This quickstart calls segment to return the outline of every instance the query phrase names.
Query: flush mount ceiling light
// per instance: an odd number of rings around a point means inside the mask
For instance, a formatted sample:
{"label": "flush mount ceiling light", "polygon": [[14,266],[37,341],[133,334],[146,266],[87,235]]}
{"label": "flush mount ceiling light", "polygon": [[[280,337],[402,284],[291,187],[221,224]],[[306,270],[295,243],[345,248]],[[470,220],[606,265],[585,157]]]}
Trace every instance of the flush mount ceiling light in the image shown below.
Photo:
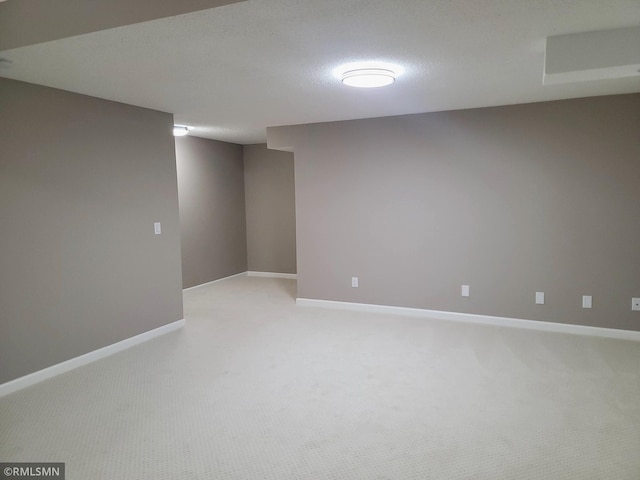
{"label": "flush mount ceiling light", "polygon": [[343,84],[354,87],[363,88],[373,88],[386,86],[395,82],[396,75],[394,71],[388,69],[378,68],[362,68],[347,71],[342,74],[342,80]]}
{"label": "flush mount ceiling light", "polygon": [[184,136],[188,135],[190,129],[186,126],[174,125],[173,130],[173,135],[176,136]]}

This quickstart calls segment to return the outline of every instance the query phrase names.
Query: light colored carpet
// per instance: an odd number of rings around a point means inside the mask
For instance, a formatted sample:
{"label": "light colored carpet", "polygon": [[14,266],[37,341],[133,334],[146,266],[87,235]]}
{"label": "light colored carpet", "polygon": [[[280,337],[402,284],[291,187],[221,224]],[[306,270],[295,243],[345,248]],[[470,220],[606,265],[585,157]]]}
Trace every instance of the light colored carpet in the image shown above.
{"label": "light colored carpet", "polygon": [[238,277],[185,293],[186,328],[0,399],[0,461],[65,461],[68,480],[177,479],[318,480],[505,479],[587,479],[636,480],[640,478],[640,343],[436,321],[427,319],[295,307],[295,280]]}

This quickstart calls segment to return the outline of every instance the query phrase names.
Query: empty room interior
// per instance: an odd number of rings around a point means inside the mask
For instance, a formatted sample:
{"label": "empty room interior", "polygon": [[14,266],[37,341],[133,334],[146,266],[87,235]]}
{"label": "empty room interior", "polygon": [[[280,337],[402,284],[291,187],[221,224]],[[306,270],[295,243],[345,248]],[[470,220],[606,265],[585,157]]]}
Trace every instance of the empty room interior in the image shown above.
{"label": "empty room interior", "polygon": [[3,479],[41,475],[43,467],[65,479],[378,480],[456,479],[640,480],[640,0],[135,0],[0,0],[0,461]]}

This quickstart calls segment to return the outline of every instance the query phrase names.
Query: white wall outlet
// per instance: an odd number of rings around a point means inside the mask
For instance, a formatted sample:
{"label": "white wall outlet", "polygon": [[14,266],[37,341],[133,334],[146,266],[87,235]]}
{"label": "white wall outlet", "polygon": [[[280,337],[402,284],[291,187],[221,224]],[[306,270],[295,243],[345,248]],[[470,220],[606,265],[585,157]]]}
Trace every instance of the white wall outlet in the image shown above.
{"label": "white wall outlet", "polygon": [[462,285],[461,288],[461,296],[464,297],[469,297],[470,295],[470,289],[469,285]]}
{"label": "white wall outlet", "polygon": [[161,233],[161,223],[159,222],[155,222],[154,225],[154,231],[155,235],[160,235]]}
{"label": "white wall outlet", "polygon": [[536,292],[535,297],[535,303],[541,305],[545,303],[545,293],[543,292]]}
{"label": "white wall outlet", "polygon": [[640,311],[640,297],[636,298],[632,298],[632,310],[636,311]]}
{"label": "white wall outlet", "polygon": [[592,296],[588,295],[584,295],[583,297],[582,295],[582,308],[588,308],[588,309],[592,308]]}
{"label": "white wall outlet", "polygon": [[351,282],[351,286],[354,288],[358,288],[359,286],[359,282],[358,277],[352,277]]}

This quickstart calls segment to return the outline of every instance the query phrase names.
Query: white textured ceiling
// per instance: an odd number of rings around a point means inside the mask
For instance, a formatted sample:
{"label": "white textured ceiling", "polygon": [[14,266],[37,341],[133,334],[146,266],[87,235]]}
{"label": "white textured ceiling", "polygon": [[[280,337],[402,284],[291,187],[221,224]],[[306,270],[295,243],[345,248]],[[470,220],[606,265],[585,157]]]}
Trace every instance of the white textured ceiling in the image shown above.
{"label": "white textured ceiling", "polygon": [[[14,63],[0,70],[0,76],[17,79],[168,112],[175,113],[176,123],[194,125],[194,135],[239,143],[254,143],[266,141],[265,127],[530,102],[608,94],[640,92],[640,76],[634,77],[542,86],[546,36],[640,25],[640,0],[251,0],[231,5],[6,51],[0,54]],[[341,64],[361,60],[379,60],[401,65],[405,71],[394,85],[381,89],[360,90],[343,86],[331,72]]]}

